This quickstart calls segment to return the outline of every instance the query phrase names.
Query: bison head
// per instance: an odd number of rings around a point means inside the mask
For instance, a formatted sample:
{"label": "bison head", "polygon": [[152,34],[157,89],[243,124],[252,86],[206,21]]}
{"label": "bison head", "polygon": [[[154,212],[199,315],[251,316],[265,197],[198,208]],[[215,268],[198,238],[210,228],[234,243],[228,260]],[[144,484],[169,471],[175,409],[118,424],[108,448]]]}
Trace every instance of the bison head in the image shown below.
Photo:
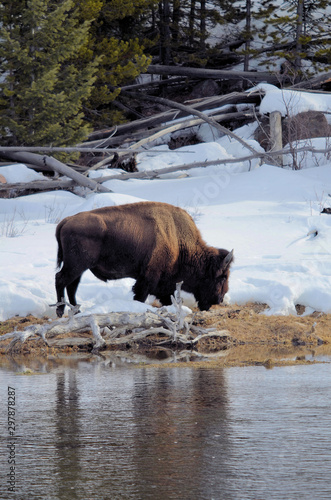
{"label": "bison head", "polygon": [[203,280],[199,284],[199,288],[195,295],[200,310],[209,310],[212,305],[222,304],[224,296],[228,290],[228,282],[230,271],[230,266],[234,259],[233,250],[230,252],[223,250],[219,250],[219,254],[212,259],[208,270]]}

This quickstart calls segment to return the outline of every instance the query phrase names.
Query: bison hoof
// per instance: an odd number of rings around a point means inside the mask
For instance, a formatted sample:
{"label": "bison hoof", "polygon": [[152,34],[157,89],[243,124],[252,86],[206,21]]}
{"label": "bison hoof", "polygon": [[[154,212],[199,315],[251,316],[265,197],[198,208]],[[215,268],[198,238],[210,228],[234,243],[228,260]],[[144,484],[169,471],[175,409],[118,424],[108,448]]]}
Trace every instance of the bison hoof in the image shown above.
{"label": "bison hoof", "polygon": [[63,316],[64,312],[64,306],[60,306],[56,308],[56,313],[59,318],[61,318]]}

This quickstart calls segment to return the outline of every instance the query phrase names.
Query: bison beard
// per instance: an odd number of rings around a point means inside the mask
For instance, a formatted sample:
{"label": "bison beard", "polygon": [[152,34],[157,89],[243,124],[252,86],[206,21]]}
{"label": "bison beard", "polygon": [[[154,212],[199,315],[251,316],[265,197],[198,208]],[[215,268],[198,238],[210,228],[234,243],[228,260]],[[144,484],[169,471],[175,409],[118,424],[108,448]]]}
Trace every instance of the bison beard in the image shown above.
{"label": "bison beard", "polygon": [[[98,278],[104,281],[128,277],[136,279],[133,289],[135,300],[144,302],[149,294],[155,296],[165,305],[171,304],[171,297],[176,287],[176,283],[183,281],[182,289],[193,294],[201,310],[208,310],[212,305],[221,303],[228,288],[230,265],[233,260],[233,252],[208,246],[203,241],[201,235],[192,218],[182,209],[165,203],[144,202],[118,206],[101,208],[67,217],[57,225],[56,236],[58,243],[58,268],[63,263],[61,270],[56,273],[56,290],[58,303],[63,301],[65,288],[71,305],[76,306],[75,294],[82,274],[89,269]],[[56,314],[60,317],[64,314],[65,305],[59,303]]]}

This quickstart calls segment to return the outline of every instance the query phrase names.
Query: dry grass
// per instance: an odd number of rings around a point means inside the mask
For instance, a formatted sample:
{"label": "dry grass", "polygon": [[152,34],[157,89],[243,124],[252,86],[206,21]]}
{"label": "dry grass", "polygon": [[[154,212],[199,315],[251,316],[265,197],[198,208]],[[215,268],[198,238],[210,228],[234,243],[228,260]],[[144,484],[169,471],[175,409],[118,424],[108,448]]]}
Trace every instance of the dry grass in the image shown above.
{"label": "dry grass", "polygon": [[[287,364],[303,364],[312,363],[315,355],[331,355],[331,315],[316,313],[305,316],[267,316],[264,312],[266,305],[253,303],[242,306],[233,305],[229,306],[217,306],[206,312],[196,311],[194,323],[204,328],[215,328],[219,331],[224,330],[229,331],[229,336],[223,338],[213,337],[199,341],[194,349],[202,354],[209,355],[205,365],[209,367],[215,366],[262,365],[269,369],[275,366]],[[41,339],[37,338],[31,340],[20,346],[20,351],[16,354],[48,357],[52,355],[90,351],[91,345],[80,345],[57,347],[47,347]],[[31,315],[25,318],[16,317],[0,323],[0,335],[17,329],[22,330],[31,324],[47,322],[48,318],[37,319]],[[150,339],[147,343],[132,345],[132,351],[141,352],[155,349],[155,343]],[[5,354],[8,342],[1,343],[0,354]],[[81,334],[85,341],[89,334]],[[204,362],[199,362],[199,366],[204,366]],[[168,364],[175,367],[174,362]],[[184,366],[182,361],[179,365]],[[161,340],[157,338],[153,341]]]}
{"label": "dry grass", "polygon": [[264,345],[305,345],[309,344],[314,345],[331,342],[331,315],[326,315],[318,312],[308,316],[269,316],[262,313],[267,307],[263,304],[247,304],[244,306],[218,306],[213,308],[207,312],[197,312],[195,320],[197,324],[207,328],[214,327],[220,330],[227,329],[235,340],[237,345],[241,343],[247,344]]}

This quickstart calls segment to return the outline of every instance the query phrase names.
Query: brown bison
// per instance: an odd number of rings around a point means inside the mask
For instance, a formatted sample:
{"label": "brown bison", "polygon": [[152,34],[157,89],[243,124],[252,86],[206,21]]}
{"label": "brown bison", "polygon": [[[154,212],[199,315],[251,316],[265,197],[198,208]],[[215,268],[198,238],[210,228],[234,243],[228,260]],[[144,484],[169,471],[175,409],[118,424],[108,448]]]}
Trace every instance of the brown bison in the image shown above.
{"label": "brown bison", "polygon": [[67,217],[57,225],[56,236],[58,243],[58,268],[63,261],[62,269],[56,273],[57,314],[60,318],[63,314],[65,306],[61,303],[66,287],[69,301],[72,305],[76,305],[75,294],[82,274],[89,269],[99,279],[105,281],[128,277],[136,279],[133,289],[135,300],[144,302],[149,294],[155,296],[165,305],[171,304],[171,296],[174,292],[177,282],[183,281],[182,289],[193,294],[201,310],[208,310],[212,305],[221,303],[228,288],[229,269],[233,258],[233,252],[208,246],[203,240],[192,218],[182,209],[165,203],[151,202],[137,203],[101,208]]}

